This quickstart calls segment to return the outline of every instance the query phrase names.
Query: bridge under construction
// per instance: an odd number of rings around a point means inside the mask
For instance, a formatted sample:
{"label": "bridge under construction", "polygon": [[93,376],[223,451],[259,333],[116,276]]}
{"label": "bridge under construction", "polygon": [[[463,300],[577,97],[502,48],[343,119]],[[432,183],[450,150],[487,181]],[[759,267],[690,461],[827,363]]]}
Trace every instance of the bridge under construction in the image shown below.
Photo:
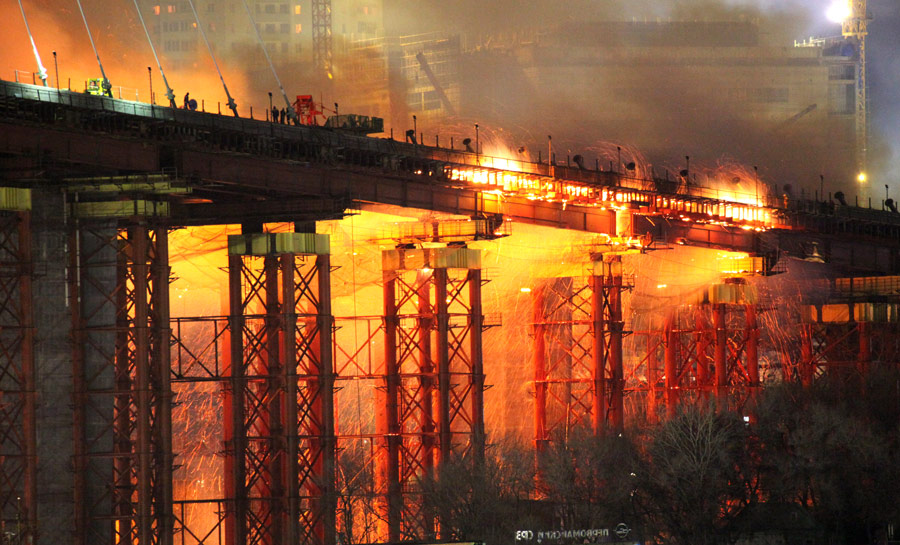
{"label": "bridge under construction", "polygon": [[[438,146],[361,136],[335,128],[290,126],[0,81],[0,299],[0,514],[7,532],[37,543],[335,544],[356,517],[367,520],[354,542],[434,539],[440,529],[422,506],[419,480],[453,457],[482,457],[492,438],[507,434],[531,438],[538,452],[577,427],[600,435],[668,417],[682,404],[711,399],[752,416],[754,395],[769,381],[854,380],[876,366],[900,364],[900,216],[892,204],[775,193],[757,181],[739,190],[732,178],[702,185],[688,168],[661,176],[638,176],[635,167],[591,168],[574,159],[533,162]],[[370,490],[355,485],[345,457],[353,453],[375,478]],[[355,494],[371,498],[374,513],[336,508],[338,503]]]}

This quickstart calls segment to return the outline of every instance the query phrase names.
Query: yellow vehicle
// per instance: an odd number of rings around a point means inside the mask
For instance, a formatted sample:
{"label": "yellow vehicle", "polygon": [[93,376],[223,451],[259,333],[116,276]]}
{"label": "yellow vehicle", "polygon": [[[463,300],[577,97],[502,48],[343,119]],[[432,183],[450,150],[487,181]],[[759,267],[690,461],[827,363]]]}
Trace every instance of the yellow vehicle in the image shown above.
{"label": "yellow vehicle", "polygon": [[97,96],[107,96],[112,97],[111,87],[107,82],[104,87],[104,78],[92,78],[87,81],[85,87],[85,93]]}

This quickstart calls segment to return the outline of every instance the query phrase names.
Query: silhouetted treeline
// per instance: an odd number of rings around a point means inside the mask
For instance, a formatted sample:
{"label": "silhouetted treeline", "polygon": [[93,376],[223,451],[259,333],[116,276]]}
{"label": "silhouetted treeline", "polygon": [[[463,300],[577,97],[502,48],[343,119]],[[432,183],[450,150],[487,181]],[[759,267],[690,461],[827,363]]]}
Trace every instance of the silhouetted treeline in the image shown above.
{"label": "silhouetted treeline", "polygon": [[[433,535],[403,537],[468,541],[481,540],[491,545],[515,543],[517,530],[543,530],[613,528],[622,521],[632,530],[628,540],[684,545],[769,542],[824,544],[886,543],[888,526],[900,521],[900,372],[874,369],[865,381],[849,386],[847,381],[824,378],[811,388],[786,383],[765,388],[753,403],[738,412],[720,410],[713,404],[683,407],[676,416],[657,425],[597,438],[573,428],[537,456],[531,444],[498,441],[490,447],[483,465],[464,457],[442,466],[421,480],[421,515],[435,522]],[[354,517],[376,527],[379,500],[369,479],[368,493],[358,488],[354,496],[366,504],[366,517]],[[347,542],[365,541],[363,533],[345,536]],[[349,463],[354,454],[344,451],[342,462]],[[354,491],[344,488],[344,499],[349,502]],[[566,539],[544,543],[581,543]],[[358,475],[366,472],[354,466]]]}

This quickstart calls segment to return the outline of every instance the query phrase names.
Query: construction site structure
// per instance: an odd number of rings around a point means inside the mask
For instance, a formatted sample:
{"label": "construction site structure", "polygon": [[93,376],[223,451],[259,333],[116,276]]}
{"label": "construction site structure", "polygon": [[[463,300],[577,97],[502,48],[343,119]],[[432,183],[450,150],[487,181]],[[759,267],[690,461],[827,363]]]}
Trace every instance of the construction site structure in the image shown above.
{"label": "construction site structure", "polygon": [[485,328],[481,292],[483,282],[480,250],[451,246],[425,249],[398,249],[383,251],[385,352],[384,361],[385,372],[376,424],[382,447],[377,488],[384,495],[383,506],[388,541],[413,538],[434,540],[437,530],[434,514],[423,511],[421,479],[434,478],[438,466],[453,459],[469,459],[478,464],[483,459],[485,446],[483,345],[482,334]]}
{"label": "construction site structure", "polygon": [[857,53],[858,57],[856,75],[855,110],[855,129],[858,175],[858,181],[866,187],[862,194],[868,193],[867,164],[868,132],[868,118],[866,41],[868,33],[868,21],[867,0],[848,0],[850,7],[850,14],[842,23],[842,36],[855,39],[858,49]]}

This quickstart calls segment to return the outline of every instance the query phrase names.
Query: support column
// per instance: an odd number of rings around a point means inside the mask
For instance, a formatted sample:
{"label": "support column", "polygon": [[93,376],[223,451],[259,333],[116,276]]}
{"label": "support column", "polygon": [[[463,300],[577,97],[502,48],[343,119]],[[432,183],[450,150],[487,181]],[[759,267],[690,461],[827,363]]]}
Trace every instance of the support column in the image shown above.
{"label": "support column", "polygon": [[472,371],[470,377],[470,387],[472,399],[472,434],[474,458],[478,464],[484,463],[486,436],[484,421],[484,401],[485,377],[483,362],[483,338],[482,334],[485,328],[482,304],[482,271],[478,269],[470,269],[467,273],[468,278],[470,309],[469,319],[470,341],[470,350],[472,365]]}
{"label": "support column", "polygon": [[726,305],[718,303],[713,305],[713,311],[715,334],[714,359],[715,371],[715,388],[718,406],[720,410],[724,410],[727,406],[728,387],[727,348]]}
{"label": "support column", "polygon": [[546,343],[545,338],[547,326],[544,321],[545,298],[543,285],[537,285],[533,290],[532,295],[533,301],[532,318],[534,330],[534,377],[535,399],[535,445],[538,456],[545,451],[549,440],[547,433],[547,418],[546,409],[548,385],[547,381],[546,358]]}
{"label": "support column", "polygon": [[31,221],[29,211],[12,212],[2,211],[0,215],[0,338],[0,444],[0,516],[6,532],[12,533],[14,540],[29,544],[37,534],[36,442],[34,332],[32,292]]}
{"label": "support column", "polygon": [[609,285],[608,298],[610,336],[608,352],[609,356],[610,378],[610,414],[609,419],[615,432],[622,432],[624,425],[624,391],[623,352],[622,347],[624,323],[622,319],[621,294],[622,287],[621,256],[614,256],[613,260],[608,263],[609,267],[608,281]]}
{"label": "support column", "polygon": [[383,401],[379,405],[381,411],[377,416],[377,433],[385,452],[379,473],[382,483],[378,489],[384,493],[382,518],[387,521],[387,542],[397,542],[400,538],[400,510],[402,499],[400,493],[399,470],[399,454],[400,436],[398,406],[399,384],[400,380],[397,359],[397,344],[399,321],[395,296],[397,289],[397,272],[385,270],[383,274],[384,295],[385,365],[383,389]]}
{"label": "support column", "polygon": [[231,470],[234,511],[232,539],[235,544],[291,544],[301,542],[316,545],[335,544],[334,425],[332,338],[332,321],[330,301],[330,262],[327,236],[301,233],[250,234],[229,237],[232,372],[231,433],[233,449]]}
{"label": "support column", "polygon": [[757,320],[757,310],[755,304],[747,304],[745,307],[746,332],[745,330],[746,348],[746,363],[750,392],[751,401],[755,402],[757,396],[760,388],[760,379],[758,354],[759,330]]}
{"label": "support column", "polygon": [[675,330],[675,313],[670,311],[666,318],[664,330],[665,341],[664,358],[666,393],[666,413],[669,418],[673,417],[676,413],[677,407],[679,400],[679,383],[676,357],[677,337],[677,333]]}
{"label": "support column", "polygon": [[172,543],[170,386],[169,382],[168,265],[167,235],[164,226],[151,227],[144,221],[135,221],[120,229],[112,220],[88,225],[75,225],[71,247],[70,289],[73,324],[73,377],[74,393],[76,538],[79,543]]}
{"label": "support column", "polygon": [[813,349],[813,324],[801,324],[801,346],[800,377],[801,384],[806,387],[811,386],[815,375],[815,365]]}
{"label": "support column", "polygon": [[604,304],[606,289],[604,276],[593,274],[591,278],[592,351],[592,431],[595,436],[600,436],[605,432],[608,415],[606,365],[608,359],[606,339],[606,320]]}

